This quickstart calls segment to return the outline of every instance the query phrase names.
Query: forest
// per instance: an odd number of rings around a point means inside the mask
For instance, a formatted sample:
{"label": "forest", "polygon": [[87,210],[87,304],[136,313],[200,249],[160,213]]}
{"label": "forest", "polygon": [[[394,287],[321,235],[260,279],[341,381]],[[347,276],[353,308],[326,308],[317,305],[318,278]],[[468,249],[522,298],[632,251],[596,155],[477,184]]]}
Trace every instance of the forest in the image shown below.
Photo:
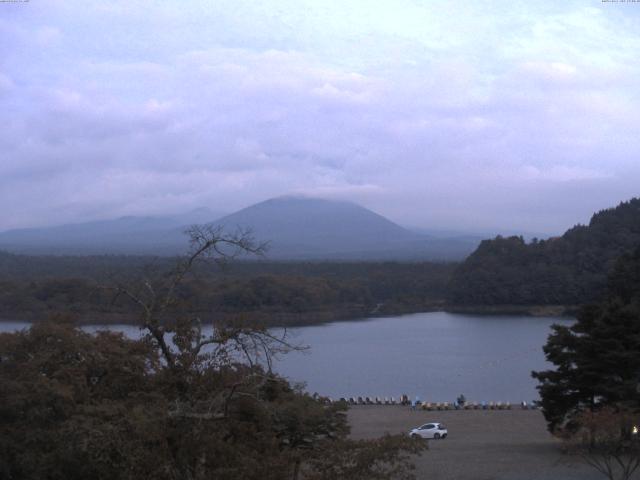
{"label": "forest", "polygon": [[[442,307],[446,294],[447,283],[455,266],[451,263],[349,262],[287,262],[238,261],[221,265],[197,264],[193,276],[180,287],[181,308],[208,320],[241,314],[270,325],[308,324],[347,318],[358,318],[372,314],[391,314],[430,310]],[[175,264],[176,259],[157,257],[102,256],[82,257],[27,256],[2,253],[0,257],[0,318],[36,320],[61,312],[75,314],[83,321],[92,323],[135,322],[135,305],[123,298],[115,298],[109,287],[117,283],[130,283],[141,279],[161,276]]]}
{"label": "forest", "polygon": [[605,294],[608,275],[618,258],[634,249],[640,242],[640,199],[634,198],[615,207],[595,213],[588,225],[578,225],[568,230],[564,235],[544,240],[533,239],[529,244],[521,237],[499,237],[481,242],[477,250],[456,268],[449,285],[448,302],[454,305],[576,305],[597,301]]}

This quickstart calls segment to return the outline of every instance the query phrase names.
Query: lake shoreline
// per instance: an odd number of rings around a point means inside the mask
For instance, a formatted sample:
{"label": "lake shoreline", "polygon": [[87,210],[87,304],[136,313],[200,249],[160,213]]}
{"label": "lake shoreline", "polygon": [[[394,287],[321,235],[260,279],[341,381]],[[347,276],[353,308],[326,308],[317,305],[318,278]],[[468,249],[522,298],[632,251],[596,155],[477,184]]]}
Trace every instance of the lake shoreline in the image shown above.
{"label": "lake shoreline", "polygon": [[575,305],[448,305],[442,310],[449,313],[479,315],[519,315],[535,317],[546,317],[550,316],[569,317],[574,317],[577,313],[580,307]]}
{"label": "lake shoreline", "polygon": [[[360,308],[350,308],[293,313],[289,312],[263,312],[259,311],[243,312],[218,312],[206,316],[199,312],[192,314],[202,319],[204,323],[218,322],[233,318],[244,317],[270,327],[287,327],[295,328],[309,326],[318,326],[330,323],[372,319],[423,313],[446,313],[485,316],[509,316],[513,315],[533,317],[575,317],[579,306],[549,305],[449,305],[439,302],[432,305],[425,304],[420,306],[395,308],[385,306],[373,313]],[[89,326],[96,325],[139,325],[138,316],[133,314],[101,312],[84,313],[66,312],[50,312],[45,315],[31,312],[27,314],[16,313],[10,317],[0,317],[0,323],[19,322],[40,323],[49,319],[56,315],[70,315],[76,324]]]}

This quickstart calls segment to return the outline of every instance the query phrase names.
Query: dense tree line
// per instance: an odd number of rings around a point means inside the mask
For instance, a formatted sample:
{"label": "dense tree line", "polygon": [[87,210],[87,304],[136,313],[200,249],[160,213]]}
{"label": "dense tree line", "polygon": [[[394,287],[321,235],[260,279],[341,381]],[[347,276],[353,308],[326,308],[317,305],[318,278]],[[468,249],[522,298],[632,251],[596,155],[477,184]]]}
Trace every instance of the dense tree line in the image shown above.
{"label": "dense tree line", "polygon": [[579,225],[567,231],[563,236],[546,240],[534,240],[528,243],[521,237],[499,237],[483,241],[475,252],[455,270],[450,286],[449,301],[457,305],[578,305],[603,298],[606,290],[606,279],[617,259],[640,245],[640,199],[633,199],[612,209],[604,210],[594,214],[588,226]]}
{"label": "dense tree line", "polygon": [[[178,292],[182,303],[179,307],[207,318],[243,313],[271,324],[298,324],[365,316],[370,314],[399,313],[429,309],[442,304],[446,294],[446,286],[453,268],[452,264],[428,263],[395,263],[253,262],[243,261],[215,270],[199,264],[194,265],[194,275],[182,284]],[[152,276],[173,266],[176,260],[166,258],[132,257],[129,263],[121,257],[84,257],[80,263],[76,257],[32,257],[6,254],[0,267],[0,316],[6,318],[40,319],[57,312],[75,313],[90,321],[131,321],[135,306],[125,298],[114,299],[112,292],[101,288],[116,279],[132,280],[140,277],[140,272]]]}

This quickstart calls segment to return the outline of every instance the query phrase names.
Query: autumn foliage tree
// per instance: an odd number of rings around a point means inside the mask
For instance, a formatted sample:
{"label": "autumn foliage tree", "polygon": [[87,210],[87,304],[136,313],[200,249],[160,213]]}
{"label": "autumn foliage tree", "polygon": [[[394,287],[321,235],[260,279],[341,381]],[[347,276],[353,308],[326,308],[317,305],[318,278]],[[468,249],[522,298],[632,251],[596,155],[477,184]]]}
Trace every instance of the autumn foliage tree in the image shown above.
{"label": "autumn foliage tree", "polygon": [[230,236],[209,226],[191,229],[192,251],[170,272],[104,286],[115,295],[124,295],[140,308],[141,339],[135,341],[113,331],[90,334],[59,318],[33,326],[28,330],[0,336],[0,478],[15,479],[210,479],[361,479],[412,478],[411,456],[420,453],[426,445],[405,436],[388,436],[375,440],[350,440],[345,406],[308,395],[271,371],[271,358],[294,348],[285,335],[276,335],[262,326],[245,323],[242,319],[203,328],[200,319],[174,313],[180,311],[179,285],[190,275],[195,264],[210,259],[219,263],[244,252],[260,253],[262,246],[256,245],[246,232]]}

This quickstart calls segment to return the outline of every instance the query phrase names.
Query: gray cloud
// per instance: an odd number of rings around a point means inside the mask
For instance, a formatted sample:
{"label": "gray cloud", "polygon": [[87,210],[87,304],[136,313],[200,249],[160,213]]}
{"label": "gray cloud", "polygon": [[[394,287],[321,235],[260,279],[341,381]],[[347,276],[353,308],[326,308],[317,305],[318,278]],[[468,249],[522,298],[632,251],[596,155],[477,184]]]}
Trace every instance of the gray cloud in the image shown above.
{"label": "gray cloud", "polygon": [[159,6],[139,2],[49,2],[1,5],[0,39],[7,48],[0,58],[0,148],[0,200],[11,207],[0,212],[0,229],[146,213],[176,212],[204,205],[229,211],[272,196],[295,192],[356,200],[402,223],[426,227],[471,230],[518,229],[553,233],[589,218],[590,213],[636,194],[640,178],[637,156],[640,146],[640,63],[635,56],[640,39],[633,27],[640,10],[606,4],[586,7],[580,2],[499,5],[456,2],[456,6],[425,6],[418,2],[223,2],[184,2]]}

